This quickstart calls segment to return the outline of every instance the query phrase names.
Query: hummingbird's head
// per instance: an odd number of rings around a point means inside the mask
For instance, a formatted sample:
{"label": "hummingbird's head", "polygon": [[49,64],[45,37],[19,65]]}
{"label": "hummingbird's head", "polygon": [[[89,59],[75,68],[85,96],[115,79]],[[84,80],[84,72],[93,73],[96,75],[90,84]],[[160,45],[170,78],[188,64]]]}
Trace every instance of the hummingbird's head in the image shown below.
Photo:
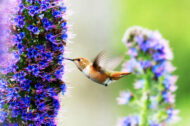
{"label": "hummingbird's head", "polygon": [[90,64],[90,61],[89,60],[82,57],[73,59],[64,58],[66,59],[74,62],[75,64],[78,68],[78,69],[82,71],[84,69]]}

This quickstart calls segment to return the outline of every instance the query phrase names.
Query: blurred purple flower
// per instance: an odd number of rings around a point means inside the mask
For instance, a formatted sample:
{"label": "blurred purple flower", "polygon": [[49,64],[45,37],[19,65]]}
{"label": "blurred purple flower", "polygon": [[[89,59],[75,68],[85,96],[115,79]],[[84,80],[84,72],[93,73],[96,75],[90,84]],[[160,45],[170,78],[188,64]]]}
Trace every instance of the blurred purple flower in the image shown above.
{"label": "blurred purple flower", "polygon": [[175,110],[172,108],[171,108],[167,110],[168,118],[167,117],[167,122],[171,123],[175,123],[179,121],[180,119],[178,116],[179,110]]}
{"label": "blurred purple flower", "polygon": [[[0,37],[0,67],[1,71],[0,69],[1,74],[6,74],[8,72],[8,68],[9,68],[18,61],[17,57],[11,52],[10,48],[14,46],[14,43],[12,41],[12,37],[13,37],[10,30],[11,24],[10,18],[13,13],[14,15],[14,11],[16,10],[12,9],[18,4],[16,2],[12,1],[13,2],[7,1],[2,1],[2,3],[0,5],[0,30],[1,28]],[[13,8],[10,8],[10,9],[6,6],[7,4]]]}
{"label": "blurred purple flower", "polygon": [[138,126],[139,124],[139,122],[140,120],[138,116],[127,116],[127,117],[120,119],[119,120],[119,121],[117,125],[118,126]]}
{"label": "blurred purple flower", "polygon": [[[163,121],[164,122],[170,123],[169,121],[172,117],[177,118],[177,111],[172,108],[167,110],[166,108],[157,107],[163,104],[168,107],[174,106],[175,102],[175,97],[174,92],[176,91],[177,87],[175,84],[177,80],[177,76],[172,75],[172,73],[176,68],[172,65],[170,60],[174,58],[168,42],[161,35],[158,31],[151,31],[147,29],[140,27],[133,27],[128,29],[124,36],[123,41],[126,45],[128,49],[128,54],[130,55],[131,59],[125,63],[124,63],[123,67],[123,71],[130,71],[136,74],[138,79],[134,85],[136,89],[140,89],[137,94],[140,94],[140,97],[135,98],[137,103],[140,104],[141,114],[140,113],[141,120],[140,118],[140,123],[134,126],[140,125],[141,126],[147,125],[156,126],[163,126]],[[164,109],[168,116],[168,118],[163,114],[160,115],[159,118],[154,119],[156,121],[150,121],[153,119],[148,117],[150,116],[153,117],[159,110],[156,109]],[[156,113],[150,114],[148,113],[149,109]],[[130,119],[128,116],[125,121]],[[125,101],[129,102],[129,96],[128,99]],[[120,102],[124,100],[120,98]],[[126,124],[127,126],[132,124]],[[161,121],[162,123],[157,123]],[[139,95],[134,95],[137,96]],[[124,103],[126,102],[121,102]]]}
{"label": "blurred purple flower", "polygon": [[122,92],[120,93],[120,97],[117,98],[118,104],[123,105],[128,103],[128,101],[129,103],[132,97],[132,94],[131,93],[127,91],[128,92]]}
{"label": "blurred purple flower", "polygon": [[145,81],[146,80],[140,79],[142,80],[137,80],[134,85],[135,89],[142,89],[144,87]]}

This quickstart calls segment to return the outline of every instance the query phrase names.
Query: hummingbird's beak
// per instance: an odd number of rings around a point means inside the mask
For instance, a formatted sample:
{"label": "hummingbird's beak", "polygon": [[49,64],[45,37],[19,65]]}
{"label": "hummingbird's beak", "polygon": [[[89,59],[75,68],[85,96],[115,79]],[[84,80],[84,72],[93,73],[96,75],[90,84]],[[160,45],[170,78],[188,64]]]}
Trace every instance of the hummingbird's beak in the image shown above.
{"label": "hummingbird's beak", "polygon": [[72,61],[74,61],[74,59],[64,58],[64,59]]}

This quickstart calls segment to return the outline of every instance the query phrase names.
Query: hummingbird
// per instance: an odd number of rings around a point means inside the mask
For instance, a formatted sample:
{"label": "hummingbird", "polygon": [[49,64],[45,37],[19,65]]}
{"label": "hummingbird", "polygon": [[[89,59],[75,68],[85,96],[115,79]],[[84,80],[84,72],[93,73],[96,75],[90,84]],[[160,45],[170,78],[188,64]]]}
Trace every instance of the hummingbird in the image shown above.
{"label": "hummingbird", "polygon": [[[105,59],[105,57],[104,52],[100,52],[96,57],[93,62],[92,62],[87,59],[82,57],[73,59],[68,58],[64,58],[64,59],[69,60],[74,62],[74,63],[81,72],[87,77],[93,81],[97,83],[102,85],[107,86],[112,82],[118,80],[123,77],[127,75],[131,74],[131,72],[122,72],[109,70],[104,66],[104,68],[101,64]],[[119,60],[118,58],[111,61],[110,62],[115,65],[104,64],[104,65],[112,67],[112,69],[120,64],[121,60]]]}

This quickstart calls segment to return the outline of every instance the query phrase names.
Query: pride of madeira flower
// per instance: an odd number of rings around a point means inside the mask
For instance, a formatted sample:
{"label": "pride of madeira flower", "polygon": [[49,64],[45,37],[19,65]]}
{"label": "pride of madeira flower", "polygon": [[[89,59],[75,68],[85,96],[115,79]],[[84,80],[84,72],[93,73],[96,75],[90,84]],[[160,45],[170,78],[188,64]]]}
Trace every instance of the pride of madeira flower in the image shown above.
{"label": "pride of madeira flower", "polygon": [[[169,42],[162,38],[161,34],[157,31],[152,31],[139,27],[133,27],[128,29],[124,37],[123,41],[126,45],[128,49],[128,53],[130,56],[130,60],[123,64],[123,68],[124,70],[133,72],[136,76],[137,79],[134,85],[135,89],[138,90],[136,94],[128,92],[124,93],[122,92],[121,96],[117,99],[120,104],[136,104],[135,107],[138,106],[139,114],[125,117],[119,121],[119,126],[165,126],[166,124],[176,122],[179,118],[177,117],[178,111],[174,109],[175,105],[175,98],[174,93],[177,88],[175,84],[177,80],[177,76],[171,74],[176,69],[172,65],[170,61],[172,60],[173,56],[171,49],[169,47]],[[126,93],[128,95],[122,95]]]}
{"label": "pride of madeira flower", "polygon": [[[68,30],[67,21],[65,18],[66,11],[67,9],[62,0],[19,0],[19,5],[12,16],[8,19],[10,31],[6,33],[10,34],[7,39],[1,40],[1,45],[9,42],[9,49],[7,52],[11,53],[12,58],[6,57],[15,61],[11,63],[13,64],[5,65],[5,63],[1,64],[1,68],[0,93],[0,125],[29,126],[56,126],[55,118],[58,113],[60,105],[58,99],[58,95],[60,92],[64,93],[66,88],[62,78],[64,71],[63,56],[64,48],[66,45],[68,37],[67,30]],[[5,26],[2,24],[3,28]]]}

